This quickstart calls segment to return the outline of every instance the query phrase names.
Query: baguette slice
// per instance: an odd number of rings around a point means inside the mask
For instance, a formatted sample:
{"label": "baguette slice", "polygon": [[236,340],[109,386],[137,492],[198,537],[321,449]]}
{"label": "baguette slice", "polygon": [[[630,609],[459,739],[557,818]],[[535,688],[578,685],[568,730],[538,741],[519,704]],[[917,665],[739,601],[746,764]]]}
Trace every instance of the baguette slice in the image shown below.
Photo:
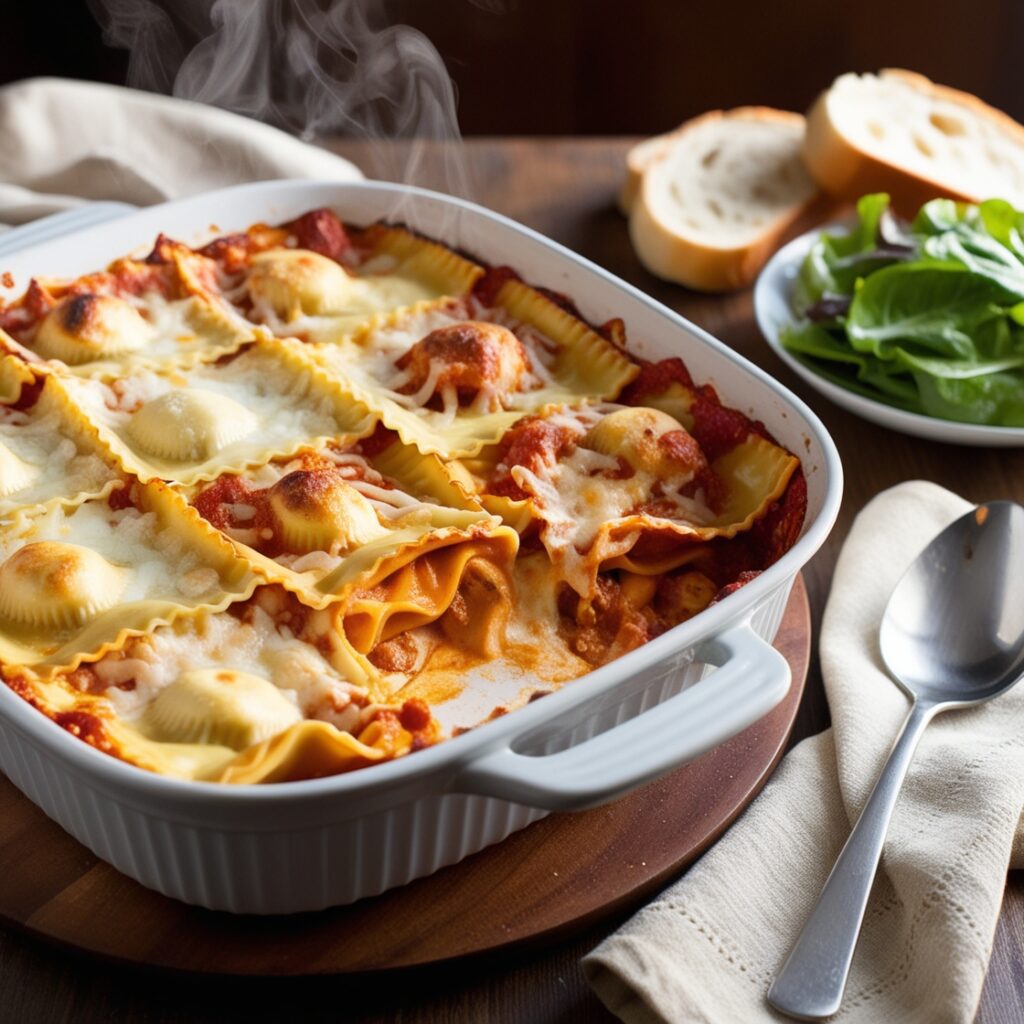
{"label": "baguette slice", "polygon": [[728,112],[714,111],[689,121],[674,132],[643,143],[632,164],[640,169],[640,185],[630,213],[630,234],[636,252],[647,269],[658,276],[702,291],[721,291],[748,286],[782,239],[815,203],[819,192],[800,160],[805,120],[798,114],[759,107],[742,107]]}
{"label": "baguette slice", "polygon": [[633,146],[628,152],[626,158],[627,175],[619,194],[619,207],[622,213],[628,217],[639,194],[644,173],[651,163],[658,159],[669,149],[676,139],[692,122],[688,122],[673,131],[647,139]]}
{"label": "baguette slice", "polygon": [[822,189],[838,198],[851,201],[868,192],[889,192],[896,210],[910,217],[927,200],[940,196],[973,202],[1002,197],[1020,208],[1024,203],[1024,126],[967,93],[932,83],[921,74],[889,68],[877,74],[843,74],[817,100],[808,115],[804,154],[808,168]]}

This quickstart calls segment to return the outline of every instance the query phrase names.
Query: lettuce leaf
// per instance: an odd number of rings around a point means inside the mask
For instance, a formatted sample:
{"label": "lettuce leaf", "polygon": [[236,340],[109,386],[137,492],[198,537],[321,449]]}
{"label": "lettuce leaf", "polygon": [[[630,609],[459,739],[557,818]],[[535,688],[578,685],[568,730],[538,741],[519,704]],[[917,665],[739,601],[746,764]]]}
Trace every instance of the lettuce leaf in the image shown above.
{"label": "lettuce leaf", "polygon": [[857,206],[858,220],[853,230],[847,233],[832,234],[824,233],[814,245],[802,265],[795,285],[794,306],[801,313],[827,295],[850,293],[857,279],[874,269],[888,265],[897,257],[880,246],[879,232],[882,219],[889,207],[889,197],[883,193],[862,197]]}
{"label": "lettuce leaf", "polygon": [[924,353],[966,360],[979,358],[975,337],[987,321],[1005,319],[1005,310],[997,304],[1002,294],[990,280],[954,266],[903,264],[883,269],[858,282],[846,321],[847,336],[852,347],[858,351],[872,353],[880,359],[893,359],[895,346],[908,345]]}
{"label": "lettuce leaf", "polygon": [[791,300],[799,321],[781,334],[784,347],[820,375],[849,390],[915,412],[963,422],[1024,426],[1024,214],[999,198],[975,205],[938,198],[924,205],[910,226],[900,225],[890,216],[888,195],[862,196],[856,225],[846,234],[823,233],[803,262]]}

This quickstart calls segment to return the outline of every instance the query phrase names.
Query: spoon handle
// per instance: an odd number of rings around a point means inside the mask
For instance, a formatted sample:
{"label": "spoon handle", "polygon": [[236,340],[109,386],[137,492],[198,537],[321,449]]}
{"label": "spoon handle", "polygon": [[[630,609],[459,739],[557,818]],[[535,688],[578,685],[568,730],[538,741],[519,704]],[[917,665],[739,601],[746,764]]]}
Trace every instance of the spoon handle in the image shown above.
{"label": "spoon handle", "polygon": [[861,814],[827,880],[816,905],[789,956],[766,996],[772,1007],[799,1020],[822,1020],[838,1012],[857,940],[896,800],[923,730],[939,707],[936,703],[918,700],[913,706]]}

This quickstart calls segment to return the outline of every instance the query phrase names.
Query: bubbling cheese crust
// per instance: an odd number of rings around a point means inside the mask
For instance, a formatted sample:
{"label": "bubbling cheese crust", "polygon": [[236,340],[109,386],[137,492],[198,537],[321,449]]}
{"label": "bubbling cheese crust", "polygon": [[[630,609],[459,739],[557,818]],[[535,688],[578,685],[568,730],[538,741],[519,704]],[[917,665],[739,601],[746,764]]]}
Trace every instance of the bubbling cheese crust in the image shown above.
{"label": "bubbling cheese crust", "polygon": [[43,277],[12,303],[0,303],[0,358],[25,372],[11,375],[0,405],[0,677],[32,704],[98,748],[148,770],[183,778],[236,783],[295,781],[344,772],[408,754],[569,681],[670,629],[778,558],[799,532],[806,492],[787,484],[799,463],[743,414],[721,405],[711,387],[696,387],[680,360],[642,365],[627,354],[621,321],[594,329],[561,297],[397,227],[354,228],[322,209],[277,226],[259,225],[196,249],[160,238],[152,252],[67,283]]}
{"label": "bubbling cheese crust", "polygon": [[48,313],[39,326],[34,347],[45,358],[58,359],[73,367],[102,358],[142,349],[153,340],[155,332],[148,322],[125,300],[114,296],[86,293],[65,297]]}

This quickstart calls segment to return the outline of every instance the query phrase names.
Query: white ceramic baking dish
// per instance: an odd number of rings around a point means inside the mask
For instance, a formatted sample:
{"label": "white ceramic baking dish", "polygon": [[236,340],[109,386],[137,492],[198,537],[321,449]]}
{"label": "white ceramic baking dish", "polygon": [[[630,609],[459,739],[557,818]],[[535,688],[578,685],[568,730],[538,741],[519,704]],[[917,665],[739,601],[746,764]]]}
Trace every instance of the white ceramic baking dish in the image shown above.
{"label": "white ceramic baking dish", "polygon": [[77,275],[131,251],[148,248],[160,230],[189,242],[261,221],[276,223],[325,205],[352,223],[397,219],[491,263],[515,267],[527,280],[567,293],[592,323],[623,317],[632,351],[645,358],[683,357],[697,381],[713,383],[727,404],[753,414],[802,459],[810,495],[803,537],[780,561],[738,592],[634,652],[510,714],[407,758],[336,777],[255,788],[178,781],[147,773],[96,751],[64,731],[0,685],[0,767],[34,802],[97,855],[147,886],[202,907],[265,914],[319,909],[373,895],[450,865],[553,811],[578,809],[612,800],[724,741],[768,712],[785,695],[791,678],[785,660],[770,646],[796,574],[825,540],[838,512],[843,479],[837,451],[816,415],[778,383],[698,328],[598,267],[524,227],[474,205],[430,192],[382,183],[292,182],[254,183],[130,213],[112,207],[116,218],[13,252],[16,235],[0,243],[0,271],[11,272],[9,295],[19,294],[32,274]]}

